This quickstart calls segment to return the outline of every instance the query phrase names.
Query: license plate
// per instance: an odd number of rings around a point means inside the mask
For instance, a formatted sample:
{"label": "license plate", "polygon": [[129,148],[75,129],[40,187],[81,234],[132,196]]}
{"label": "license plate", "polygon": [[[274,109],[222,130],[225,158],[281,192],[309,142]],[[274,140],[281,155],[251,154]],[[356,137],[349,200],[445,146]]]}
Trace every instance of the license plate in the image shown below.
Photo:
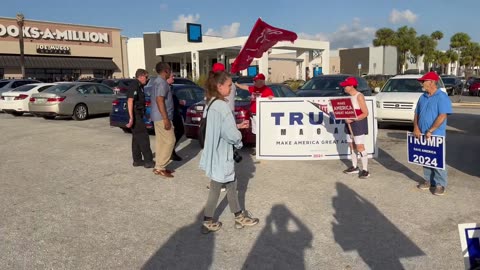
{"label": "license plate", "polygon": [[46,103],[46,99],[40,99],[36,98],[35,101],[36,104],[41,104]]}
{"label": "license plate", "polygon": [[13,98],[15,97],[6,97],[6,100],[10,101],[15,99]]}

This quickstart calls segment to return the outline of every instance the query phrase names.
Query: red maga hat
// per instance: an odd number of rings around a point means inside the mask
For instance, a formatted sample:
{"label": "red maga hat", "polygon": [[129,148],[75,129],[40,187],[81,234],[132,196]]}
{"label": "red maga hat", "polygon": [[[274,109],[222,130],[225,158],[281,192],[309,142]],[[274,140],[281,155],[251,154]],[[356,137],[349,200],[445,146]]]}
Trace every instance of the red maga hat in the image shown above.
{"label": "red maga hat", "polygon": [[260,80],[265,80],[265,78],[264,74],[260,73],[256,75],[253,80],[255,81]]}
{"label": "red maga hat", "polygon": [[425,74],[420,78],[419,77],[418,81],[425,81],[429,80],[433,81],[437,81],[439,80],[439,76],[434,72],[429,72]]}
{"label": "red maga hat", "polygon": [[352,86],[356,87],[358,84],[358,83],[355,77],[349,77],[344,80],[346,81],[341,82],[340,85],[341,87]]}
{"label": "red maga hat", "polygon": [[212,70],[214,72],[226,71],[225,70],[225,66],[221,63],[215,63],[214,65],[213,63]]}

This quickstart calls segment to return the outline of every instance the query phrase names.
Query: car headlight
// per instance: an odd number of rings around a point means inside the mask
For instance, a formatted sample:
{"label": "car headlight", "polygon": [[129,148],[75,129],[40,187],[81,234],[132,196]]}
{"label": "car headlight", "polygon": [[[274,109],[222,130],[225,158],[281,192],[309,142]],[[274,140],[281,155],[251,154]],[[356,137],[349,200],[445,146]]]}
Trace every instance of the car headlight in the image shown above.
{"label": "car headlight", "polygon": [[376,101],[376,106],[377,108],[381,108],[381,102],[380,101]]}

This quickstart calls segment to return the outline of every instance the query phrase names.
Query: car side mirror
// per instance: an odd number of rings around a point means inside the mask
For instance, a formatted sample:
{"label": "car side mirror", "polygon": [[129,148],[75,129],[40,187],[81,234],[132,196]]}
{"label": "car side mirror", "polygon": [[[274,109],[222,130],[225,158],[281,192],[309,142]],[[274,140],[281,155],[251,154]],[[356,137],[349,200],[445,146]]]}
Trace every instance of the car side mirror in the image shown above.
{"label": "car side mirror", "polygon": [[380,91],[380,87],[375,87],[374,90],[375,93],[379,93]]}

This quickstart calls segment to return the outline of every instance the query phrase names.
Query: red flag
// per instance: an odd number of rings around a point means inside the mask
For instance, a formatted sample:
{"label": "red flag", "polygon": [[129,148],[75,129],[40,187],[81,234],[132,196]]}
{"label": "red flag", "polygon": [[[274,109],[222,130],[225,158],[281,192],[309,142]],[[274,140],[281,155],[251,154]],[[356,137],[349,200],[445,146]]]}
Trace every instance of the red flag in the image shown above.
{"label": "red flag", "polygon": [[250,64],[254,58],[258,58],[262,57],[263,53],[275,45],[278,41],[289,41],[294,42],[297,38],[297,34],[293,32],[271,26],[266,23],[259,18],[255,24],[245,44],[239,54],[236,58],[231,68],[231,72],[234,73],[246,69]]}

